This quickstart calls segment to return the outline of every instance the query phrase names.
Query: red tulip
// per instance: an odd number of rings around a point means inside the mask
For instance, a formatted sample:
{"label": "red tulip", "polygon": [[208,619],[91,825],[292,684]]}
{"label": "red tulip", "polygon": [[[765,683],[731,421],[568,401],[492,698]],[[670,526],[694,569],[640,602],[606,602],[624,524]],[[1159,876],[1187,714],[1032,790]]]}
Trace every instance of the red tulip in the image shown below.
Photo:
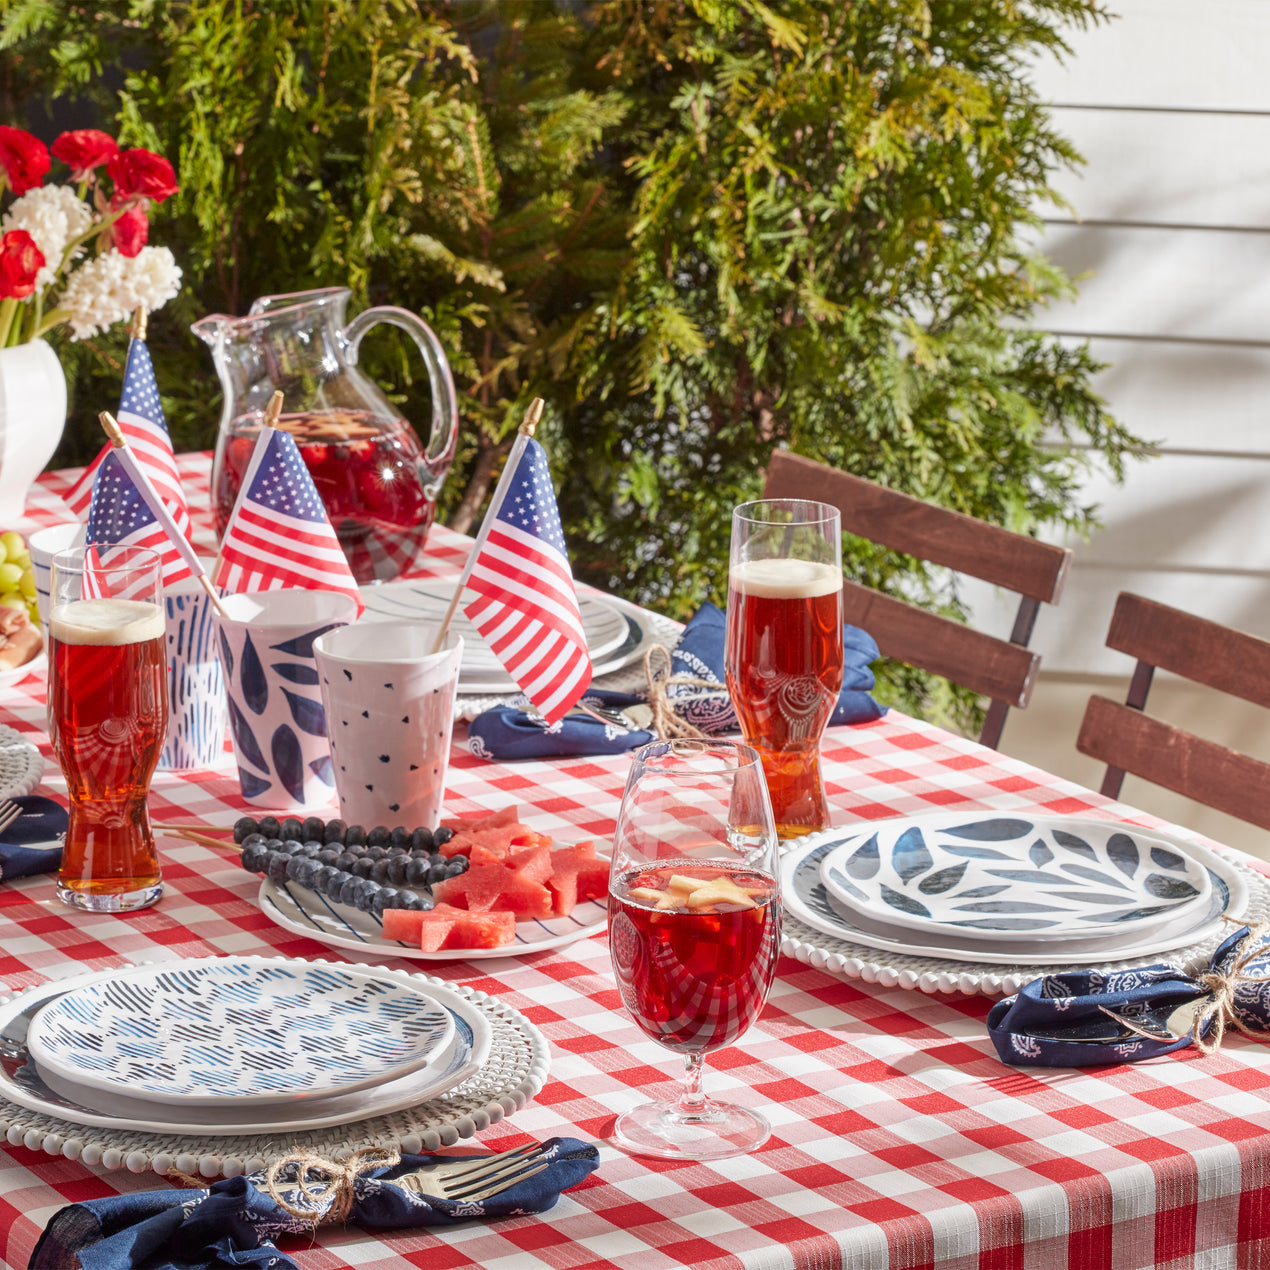
{"label": "red tulip", "polygon": [[24,299],[33,293],[36,276],[46,263],[44,255],[27,230],[15,229],[6,232],[0,240],[0,299]]}
{"label": "red tulip", "polygon": [[52,155],[70,167],[72,179],[78,181],[85,179],[94,169],[108,162],[119,154],[119,148],[115,140],[103,132],[92,128],[65,132],[56,139],[52,146]]}
{"label": "red tulip", "polygon": [[3,171],[10,187],[17,196],[42,185],[43,177],[51,167],[48,148],[37,138],[23,130],[9,126],[0,126],[0,167]]}
{"label": "red tulip", "polygon": [[145,197],[157,203],[165,200],[179,190],[172,166],[163,157],[143,149],[136,148],[119,153],[108,162],[107,171],[114,184],[114,199]]}

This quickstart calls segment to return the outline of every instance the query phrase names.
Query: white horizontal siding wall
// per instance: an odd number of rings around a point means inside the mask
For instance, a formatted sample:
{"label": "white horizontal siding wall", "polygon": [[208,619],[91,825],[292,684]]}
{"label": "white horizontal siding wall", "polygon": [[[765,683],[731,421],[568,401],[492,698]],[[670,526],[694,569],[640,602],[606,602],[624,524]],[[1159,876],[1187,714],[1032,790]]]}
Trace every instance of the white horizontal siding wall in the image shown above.
{"label": "white horizontal siding wall", "polygon": [[[1105,649],[1104,640],[1116,593],[1127,589],[1270,638],[1270,73],[1270,0],[1115,0],[1119,18],[1068,36],[1073,56],[1037,62],[1033,81],[1053,108],[1054,122],[1088,159],[1087,167],[1060,174],[1055,184],[1073,210],[1048,209],[1039,248],[1081,281],[1079,297],[1039,313],[1036,325],[1074,339],[1090,339],[1094,355],[1111,365],[1095,384],[1113,412],[1139,435],[1158,443],[1160,457],[1133,464],[1124,487],[1096,478],[1088,486],[1105,526],[1088,544],[1078,543],[1068,590],[1058,609],[1044,611],[1034,640],[1046,671],[1080,675],[1128,673],[1128,659]],[[976,588],[970,595],[986,626],[1008,629],[1002,606]]]}

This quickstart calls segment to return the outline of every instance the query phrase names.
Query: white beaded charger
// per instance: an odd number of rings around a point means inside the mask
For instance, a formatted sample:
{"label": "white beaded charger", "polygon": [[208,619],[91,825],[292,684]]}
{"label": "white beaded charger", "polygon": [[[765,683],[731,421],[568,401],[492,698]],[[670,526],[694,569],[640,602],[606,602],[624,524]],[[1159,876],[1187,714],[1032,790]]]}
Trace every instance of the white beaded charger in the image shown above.
{"label": "white beaded charger", "polygon": [[[167,1134],[90,1128],[47,1114],[30,1112],[0,1097],[0,1131],[9,1143],[111,1170],[199,1175],[210,1179],[250,1174],[299,1149],[336,1160],[362,1148],[390,1146],[407,1155],[434,1151],[469,1137],[524,1106],[544,1087],[549,1069],[549,1046],[540,1032],[517,1010],[483,993],[422,974],[384,973],[442,986],[465,998],[488,1019],[493,1035],[489,1058],[482,1070],[444,1094],[401,1111],[331,1128],[291,1134],[272,1133],[237,1137],[205,1137],[182,1130]],[[311,964],[338,964],[315,959]]]}
{"label": "white beaded charger", "polygon": [[[1038,967],[1021,963],[1017,966],[966,962],[883,951],[825,934],[786,914],[782,924],[782,952],[805,964],[848,978],[932,994],[940,993],[995,996],[1011,996],[1040,975],[1056,973],[1054,966]],[[1270,921],[1270,878],[1224,855],[1226,866],[1238,871],[1248,890],[1247,906],[1239,918],[1214,935],[1167,953],[1072,968],[1083,970],[1123,970],[1167,962],[1190,974],[1205,968],[1219,944],[1242,925]]]}
{"label": "white beaded charger", "polygon": [[6,725],[0,725],[0,798],[14,798],[32,793],[40,782],[44,769],[45,761],[38,748],[28,737]]}

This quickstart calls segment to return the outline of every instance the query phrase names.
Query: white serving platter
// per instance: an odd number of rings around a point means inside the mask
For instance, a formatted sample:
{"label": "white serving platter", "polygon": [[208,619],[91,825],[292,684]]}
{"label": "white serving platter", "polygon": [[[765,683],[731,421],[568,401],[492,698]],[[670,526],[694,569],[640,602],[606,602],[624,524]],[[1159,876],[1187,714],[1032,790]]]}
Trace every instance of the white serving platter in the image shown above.
{"label": "white serving platter", "polygon": [[510,957],[553,950],[605,931],[607,922],[607,905],[594,900],[578,903],[570,916],[517,922],[514,943],[489,949],[457,949],[429,952],[384,937],[380,920],[351,907],[335,903],[319,893],[290,883],[279,884],[265,878],[256,899],[262,912],[279,926],[332,947],[413,960],[436,961],[475,960]]}
{"label": "white serving platter", "polygon": [[972,934],[979,944],[1102,940],[1114,931],[1126,939],[1143,939],[1166,928],[1174,929],[1208,907],[1211,886],[1207,870],[1185,850],[1142,827],[1087,818],[1034,816],[1016,812],[952,812],[871,822],[848,836],[821,861],[821,878],[830,894],[847,910],[872,923],[964,940]]}
{"label": "white serving platter", "polygon": [[247,958],[137,967],[88,982],[51,1000],[31,1021],[26,1044],[41,1072],[72,1081],[77,1087],[174,1107],[261,1106],[346,1094],[414,1073],[440,1060],[454,1033],[453,1016],[418,985],[385,980],[364,968],[263,961]]}

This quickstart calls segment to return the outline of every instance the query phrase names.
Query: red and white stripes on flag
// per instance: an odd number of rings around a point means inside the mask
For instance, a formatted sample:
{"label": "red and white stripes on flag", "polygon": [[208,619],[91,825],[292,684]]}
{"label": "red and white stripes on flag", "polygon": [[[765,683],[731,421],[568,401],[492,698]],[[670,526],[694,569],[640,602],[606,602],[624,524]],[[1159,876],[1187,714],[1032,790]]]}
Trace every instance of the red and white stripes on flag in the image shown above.
{"label": "red and white stripes on flag", "polygon": [[[144,339],[133,339],[130,343],[117,420],[128,444],[178,529],[188,542],[191,537],[191,525],[184,491],[180,481],[170,436],[167,430],[149,351]],[[94,482],[103,459],[112,447],[107,443],[64,498],[77,518],[86,519],[91,503]]]}
{"label": "red and white stripes on flag", "polygon": [[232,592],[267,591],[290,588],[334,591],[348,594],[357,602],[359,615],[364,605],[350,567],[293,437],[279,429],[262,428],[222,541],[220,556],[211,578],[214,584]]}
{"label": "red and white stripes on flag", "polygon": [[529,437],[519,435],[476,543],[464,582],[476,595],[463,608],[504,667],[548,723],[556,723],[582,697],[592,678],[592,669],[546,456],[541,446]]}

